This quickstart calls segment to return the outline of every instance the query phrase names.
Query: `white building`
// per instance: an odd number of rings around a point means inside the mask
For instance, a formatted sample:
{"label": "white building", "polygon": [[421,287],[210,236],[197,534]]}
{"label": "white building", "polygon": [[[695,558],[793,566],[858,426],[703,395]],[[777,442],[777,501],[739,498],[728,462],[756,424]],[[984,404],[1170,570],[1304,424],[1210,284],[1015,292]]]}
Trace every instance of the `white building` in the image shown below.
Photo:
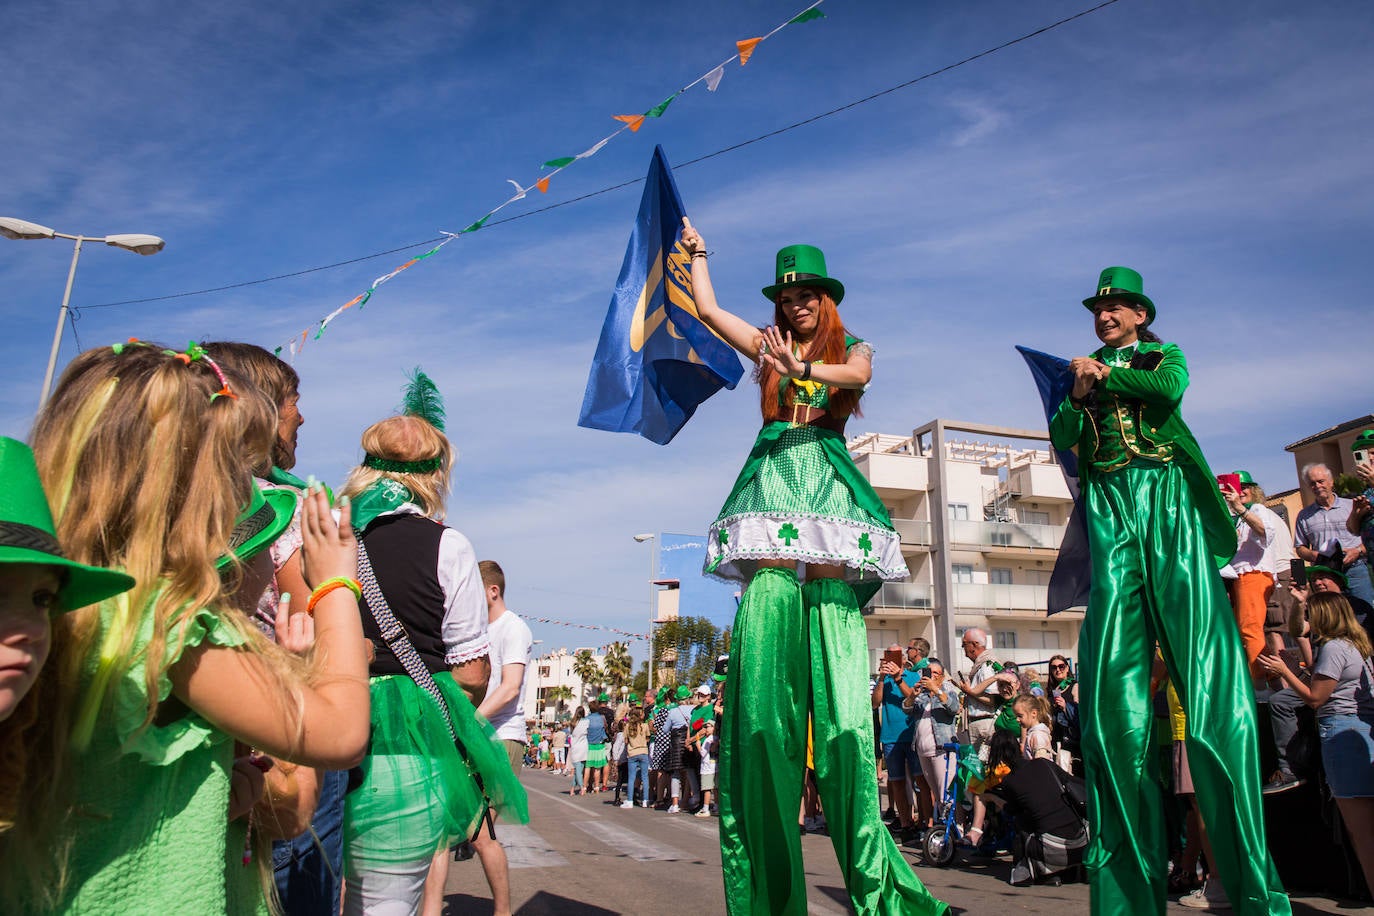
{"label": "white building", "polygon": [[[578,652],[589,651],[599,667],[604,666],[605,657],[602,647],[580,647],[575,649],[560,648],[535,659],[523,685],[525,717],[540,722],[553,721],[560,713],[569,713],[579,705],[584,704],[588,690],[595,685],[585,683],[573,671]],[[563,701],[561,705],[552,701],[546,702],[549,690],[559,686],[566,686],[572,690],[572,699]]]}
{"label": "white building", "polygon": [[1083,609],[1077,608],[1047,618],[1047,586],[1072,507],[1071,495],[1044,432],[936,419],[904,436],[867,433],[846,443],[861,473],[869,480],[888,509],[912,575],[907,582],[886,583],[865,612],[873,672],[886,645],[924,636],[952,672],[970,667],[959,646],[963,630],[976,626],[988,631],[998,657],[1021,663],[1042,662],[1057,651],[1075,660]]}

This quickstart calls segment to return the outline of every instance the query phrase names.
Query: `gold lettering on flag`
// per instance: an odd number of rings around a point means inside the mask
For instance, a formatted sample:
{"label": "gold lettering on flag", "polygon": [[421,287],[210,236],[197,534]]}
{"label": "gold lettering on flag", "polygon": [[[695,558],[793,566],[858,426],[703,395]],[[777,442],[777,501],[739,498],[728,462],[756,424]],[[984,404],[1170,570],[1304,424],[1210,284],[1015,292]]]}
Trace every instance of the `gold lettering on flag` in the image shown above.
{"label": "gold lettering on flag", "polygon": [[[664,260],[661,250],[653,257],[649,272],[633,313],[630,334],[631,347],[636,353],[643,349],[644,343],[664,326],[674,339],[684,339],[684,335],[669,319],[665,302],[646,315],[649,301],[660,284],[664,285],[669,300],[722,340],[714,331],[700,321],[692,291],[689,254],[678,240],[667,259],[667,274],[665,283]],[[693,348],[689,350],[688,360],[699,365],[703,361]]]}

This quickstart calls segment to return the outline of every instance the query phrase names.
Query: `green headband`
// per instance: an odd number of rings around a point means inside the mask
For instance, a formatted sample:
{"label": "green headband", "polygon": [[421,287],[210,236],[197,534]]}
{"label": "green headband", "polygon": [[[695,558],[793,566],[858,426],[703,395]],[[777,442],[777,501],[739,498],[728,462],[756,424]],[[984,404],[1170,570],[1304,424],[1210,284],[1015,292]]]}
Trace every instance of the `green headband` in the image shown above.
{"label": "green headband", "polygon": [[440,469],[442,465],[442,457],[438,456],[428,459],[413,461],[402,461],[383,458],[368,453],[361,464],[365,467],[386,472],[401,473],[431,473]]}

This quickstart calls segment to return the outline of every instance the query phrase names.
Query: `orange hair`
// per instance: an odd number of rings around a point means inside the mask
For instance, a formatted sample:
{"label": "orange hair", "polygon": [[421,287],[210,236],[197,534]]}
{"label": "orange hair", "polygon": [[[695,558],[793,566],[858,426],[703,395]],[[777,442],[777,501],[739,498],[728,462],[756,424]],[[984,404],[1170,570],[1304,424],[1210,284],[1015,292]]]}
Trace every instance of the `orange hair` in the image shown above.
{"label": "orange hair", "polygon": [[[847,358],[846,331],[834,301],[827,291],[817,288],[810,288],[818,297],[821,304],[817,317],[817,324],[807,355],[811,361],[834,365],[842,365]],[[783,395],[783,405],[779,404],[778,389],[781,376],[773,369],[761,363],[753,375],[760,386],[760,398],[762,414],[766,423],[785,418],[785,408],[795,401],[796,387],[789,385]],[[838,417],[861,416],[859,390],[829,387],[829,412]],[[787,319],[782,307],[775,302],[774,323],[784,331],[792,331],[796,341],[796,330]]]}

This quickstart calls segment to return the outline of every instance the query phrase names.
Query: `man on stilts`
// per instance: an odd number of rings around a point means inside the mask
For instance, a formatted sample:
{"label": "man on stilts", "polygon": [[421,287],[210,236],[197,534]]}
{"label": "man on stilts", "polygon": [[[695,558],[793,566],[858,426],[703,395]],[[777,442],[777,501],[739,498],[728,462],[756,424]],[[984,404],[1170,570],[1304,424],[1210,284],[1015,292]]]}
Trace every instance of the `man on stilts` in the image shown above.
{"label": "man on stilts", "polygon": [[1214,850],[1213,874],[1219,876],[1235,911],[1248,916],[1275,916],[1292,912],[1266,848],[1261,800],[1255,702],[1240,638],[1218,571],[1236,552],[1235,526],[1198,445],[1178,411],[1189,376],[1182,350],[1150,332],[1157,309],[1143,293],[1140,274],[1128,268],[1114,266],[1101,272],[1096,294],[1084,300],[1103,348],[1069,363],[1074,387],[1053,413],[1049,429],[1056,449],[1076,448],[1092,565],[1091,593],[1080,639],[1080,713],[1092,835],[1088,858],[1093,916],[1163,914],[1166,904],[1166,846],[1162,791],[1152,771],[1150,669],[1157,643],[1188,716],[1187,751],[1198,802]]}

